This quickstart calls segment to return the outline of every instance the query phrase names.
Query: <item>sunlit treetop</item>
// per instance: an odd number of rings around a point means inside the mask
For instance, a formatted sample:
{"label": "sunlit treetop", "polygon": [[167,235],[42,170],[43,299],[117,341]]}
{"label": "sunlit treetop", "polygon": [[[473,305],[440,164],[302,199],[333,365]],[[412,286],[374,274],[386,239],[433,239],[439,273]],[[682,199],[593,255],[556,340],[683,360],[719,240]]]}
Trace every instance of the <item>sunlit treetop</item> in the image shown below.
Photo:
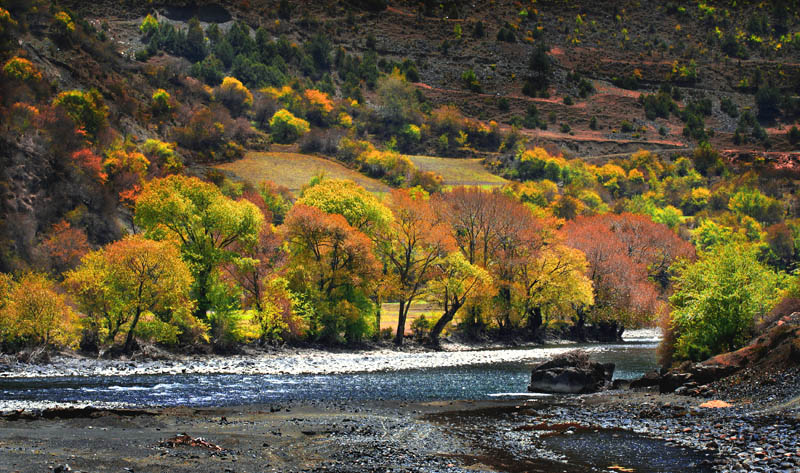
{"label": "sunlit treetop", "polygon": [[22,81],[37,80],[41,80],[42,76],[41,72],[27,59],[16,56],[7,61],[3,67],[3,71],[6,76],[10,78]]}
{"label": "sunlit treetop", "polygon": [[370,235],[374,234],[374,230],[384,228],[392,221],[392,212],[373,195],[357,184],[348,180],[324,179],[304,190],[298,203],[315,207],[328,213],[342,215],[350,225]]}

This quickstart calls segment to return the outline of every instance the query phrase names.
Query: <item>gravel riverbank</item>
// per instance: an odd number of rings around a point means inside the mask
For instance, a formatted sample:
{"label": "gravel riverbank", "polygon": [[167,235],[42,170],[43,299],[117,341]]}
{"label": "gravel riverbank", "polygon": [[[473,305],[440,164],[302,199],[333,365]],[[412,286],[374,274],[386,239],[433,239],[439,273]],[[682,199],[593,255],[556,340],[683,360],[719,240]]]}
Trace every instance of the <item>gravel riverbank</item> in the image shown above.
{"label": "gravel riverbank", "polygon": [[[796,410],[775,410],[778,404],[733,400],[731,408],[701,408],[704,399],[644,392],[614,391],[595,395],[495,401],[451,401],[424,403],[378,402],[313,402],[206,409],[87,410],[53,410],[37,416],[9,415],[0,417],[0,463],[11,471],[38,472],[70,465],[71,471],[202,472],[378,472],[395,471],[464,473],[478,471],[589,473],[599,471],[686,472],[794,472],[800,470],[800,425]],[[184,432],[191,438],[200,437],[219,448],[179,445],[169,441]]]}
{"label": "gravel riverbank", "polygon": [[[316,349],[289,350],[243,355],[219,356],[190,356],[172,360],[110,360],[57,356],[52,358],[50,363],[44,364],[21,363],[11,360],[0,364],[0,377],[112,376],[122,375],[209,374],[273,375],[282,374],[338,374],[406,370],[540,360],[575,349],[574,343],[544,348],[515,349],[453,349],[442,351],[405,352],[386,349],[352,352],[334,352]],[[588,352],[602,349],[589,347]]]}

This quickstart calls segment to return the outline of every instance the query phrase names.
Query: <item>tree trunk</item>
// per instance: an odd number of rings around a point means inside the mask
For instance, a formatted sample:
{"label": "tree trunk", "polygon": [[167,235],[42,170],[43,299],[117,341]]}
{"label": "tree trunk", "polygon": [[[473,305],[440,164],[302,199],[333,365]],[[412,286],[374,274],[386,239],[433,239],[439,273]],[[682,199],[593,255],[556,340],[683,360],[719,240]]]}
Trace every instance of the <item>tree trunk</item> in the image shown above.
{"label": "tree trunk", "polygon": [[543,324],[543,320],[541,308],[537,306],[538,307],[532,307],[528,309],[527,319],[526,322],[526,326],[532,336],[536,336],[539,330]]}
{"label": "tree trunk", "polygon": [[210,301],[208,300],[209,282],[211,271],[203,269],[199,271],[196,278],[194,291],[197,304],[194,314],[197,319],[205,322],[208,317],[208,312],[211,307]]}
{"label": "tree trunk", "polygon": [[504,311],[502,322],[500,328],[502,333],[511,332],[512,327],[511,318],[511,290],[507,287],[503,287],[500,291],[500,295],[504,303],[503,311]]}
{"label": "tree trunk", "polygon": [[376,339],[380,340],[381,336],[381,328],[382,306],[382,296],[376,296],[375,299],[376,304],[375,323],[375,329]]}
{"label": "tree trunk", "polygon": [[454,303],[450,305],[450,307],[438,320],[434,326],[431,330],[429,334],[429,343],[434,346],[439,346],[439,338],[444,328],[454,317],[460,306]]}
{"label": "tree trunk", "polygon": [[406,307],[406,302],[404,299],[399,302],[398,323],[395,339],[394,341],[395,345],[400,346],[403,344],[405,327],[407,310]]}
{"label": "tree trunk", "polygon": [[578,320],[574,328],[574,333],[576,338],[580,341],[585,341],[585,330],[584,332],[586,314],[583,309],[577,309]]}
{"label": "tree trunk", "polygon": [[125,353],[129,354],[132,350],[132,346],[134,338],[134,330],[138,322],[141,312],[141,308],[137,306],[137,309],[129,330],[127,334],[125,343],[124,348]]}

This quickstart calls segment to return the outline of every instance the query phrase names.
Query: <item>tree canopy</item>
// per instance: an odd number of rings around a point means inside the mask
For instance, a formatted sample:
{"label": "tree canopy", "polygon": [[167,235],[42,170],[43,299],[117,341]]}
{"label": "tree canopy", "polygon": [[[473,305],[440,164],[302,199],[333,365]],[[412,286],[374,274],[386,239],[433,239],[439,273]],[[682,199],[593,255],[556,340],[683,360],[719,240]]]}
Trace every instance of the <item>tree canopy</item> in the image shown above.
{"label": "tree canopy", "polygon": [[135,212],[135,224],[144,230],[147,237],[157,240],[175,240],[179,244],[182,257],[188,264],[194,278],[193,292],[197,302],[196,315],[203,320],[210,305],[208,294],[212,280],[212,274],[222,262],[228,261],[235,255],[231,248],[233,244],[251,245],[256,243],[263,221],[263,215],[255,205],[247,201],[236,201],[224,196],[216,186],[193,177],[176,175],[150,181],[143,189],[136,201]]}

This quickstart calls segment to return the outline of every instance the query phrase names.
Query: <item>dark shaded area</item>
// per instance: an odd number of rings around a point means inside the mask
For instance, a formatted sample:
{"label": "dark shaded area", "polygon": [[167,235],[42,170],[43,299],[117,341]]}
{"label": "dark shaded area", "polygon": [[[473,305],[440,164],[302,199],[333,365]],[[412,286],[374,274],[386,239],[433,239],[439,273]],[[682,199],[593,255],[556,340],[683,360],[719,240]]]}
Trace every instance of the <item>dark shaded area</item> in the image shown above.
{"label": "dark shaded area", "polygon": [[200,6],[196,5],[182,6],[165,6],[162,10],[162,14],[172,21],[187,21],[196,16],[199,21],[209,23],[224,23],[232,20],[231,14],[221,5],[211,5],[204,5]]}

